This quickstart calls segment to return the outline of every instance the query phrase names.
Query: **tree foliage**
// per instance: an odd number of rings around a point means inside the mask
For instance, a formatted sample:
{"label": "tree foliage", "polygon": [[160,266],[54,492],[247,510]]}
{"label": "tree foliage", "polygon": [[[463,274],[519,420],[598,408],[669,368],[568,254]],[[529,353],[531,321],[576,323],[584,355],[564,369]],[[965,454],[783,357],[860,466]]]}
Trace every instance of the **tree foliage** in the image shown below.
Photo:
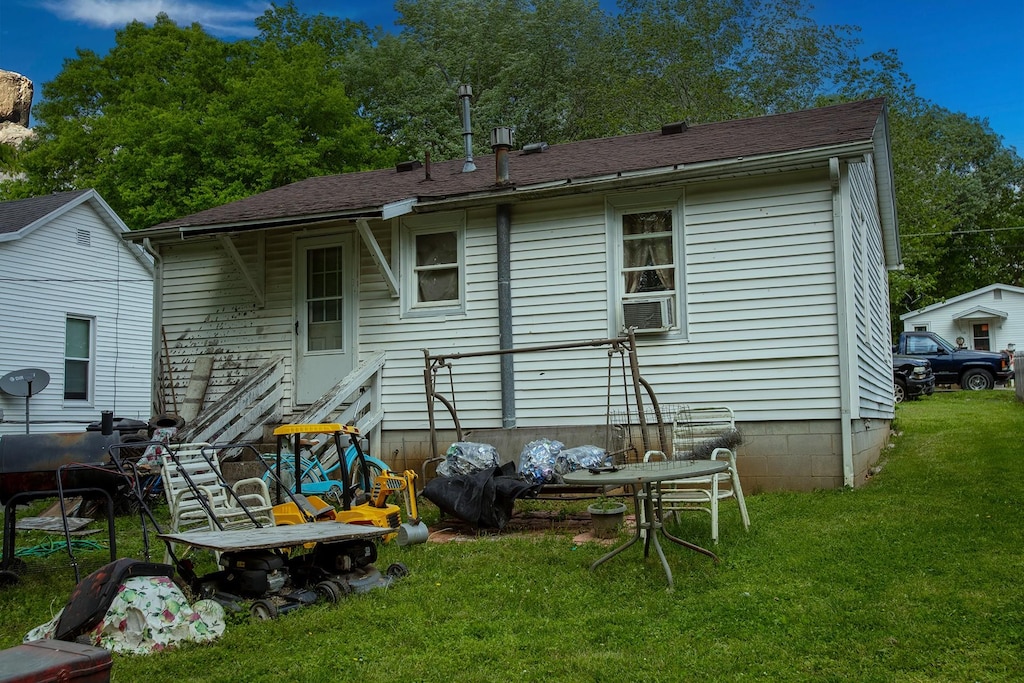
{"label": "tree foliage", "polygon": [[894,51],[874,54],[846,70],[843,94],[849,98],[886,96],[889,106],[894,173],[904,269],[890,276],[890,295],[894,329],[901,329],[899,315],[996,282],[1024,287],[1024,162],[989,126],[987,121],[951,111],[919,97]]}
{"label": "tree foliage", "polygon": [[809,107],[826,83],[839,75],[854,53],[849,27],[819,27],[806,16],[802,0],[622,0],[618,13],[606,13],[595,0],[397,0],[401,31],[350,53],[344,64],[351,92],[366,115],[409,156],[421,156],[426,148],[447,159],[461,154],[461,126],[456,91],[460,84],[470,84],[474,90],[473,125],[477,151],[487,151],[488,133],[495,126],[512,126],[519,143],[544,141],[554,143],[654,129],[671,120],[710,121]]}
{"label": "tree foliage", "polygon": [[[37,141],[27,144],[21,160],[29,179],[11,193],[42,193],[82,187],[95,187],[130,227],[144,227],[311,176],[377,167],[390,162],[395,156],[364,119],[358,117],[336,69],[329,65],[325,46],[309,40],[289,40],[289,8],[269,10],[262,20],[263,31],[256,39],[229,43],[210,36],[197,24],[182,28],[162,13],[151,27],[135,21],[116,33],[116,45],[104,58],[82,49],[43,90],[44,98],[35,108]],[[354,38],[359,35],[359,27],[346,27]]]}

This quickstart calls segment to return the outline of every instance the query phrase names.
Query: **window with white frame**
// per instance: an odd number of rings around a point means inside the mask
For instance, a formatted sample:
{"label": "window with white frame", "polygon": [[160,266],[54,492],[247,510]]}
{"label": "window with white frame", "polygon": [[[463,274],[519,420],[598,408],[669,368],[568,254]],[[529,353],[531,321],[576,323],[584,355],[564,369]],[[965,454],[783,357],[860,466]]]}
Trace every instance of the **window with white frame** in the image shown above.
{"label": "window with white frame", "polygon": [[422,219],[409,219],[403,222],[403,262],[409,264],[405,272],[403,292],[406,312],[416,315],[459,312],[464,310],[465,288],[464,260],[464,220],[460,215]]}
{"label": "window with white frame", "polygon": [[90,391],[93,367],[93,345],[92,341],[93,327],[92,320],[88,318],[68,316],[66,320],[64,386],[64,398],[70,400],[90,400],[92,395]]}
{"label": "window with white frame", "polygon": [[666,198],[659,202],[649,201],[643,205],[611,202],[615,207],[613,228],[618,276],[615,289],[618,302],[618,330],[633,328],[639,333],[668,332],[682,332],[684,328],[681,319],[682,285],[680,208],[678,198]]}

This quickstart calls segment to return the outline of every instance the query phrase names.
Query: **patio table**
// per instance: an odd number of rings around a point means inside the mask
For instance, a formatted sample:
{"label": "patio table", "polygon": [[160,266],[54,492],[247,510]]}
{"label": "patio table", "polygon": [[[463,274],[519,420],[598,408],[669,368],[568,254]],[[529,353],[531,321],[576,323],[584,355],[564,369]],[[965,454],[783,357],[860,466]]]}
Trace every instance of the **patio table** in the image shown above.
{"label": "patio table", "polygon": [[636,521],[634,535],[629,540],[598,559],[590,566],[591,571],[644,538],[644,558],[648,557],[652,544],[667,576],[670,591],[674,586],[672,573],[657,536],[658,530],[668,540],[710,557],[717,563],[719,558],[711,551],[672,535],[663,528],[653,488],[658,482],[708,476],[728,469],[728,462],[715,460],[683,460],[624,464],[611,469],[603,468],[592,470],[583,469],[563,475],[563,480],[569,485],[632,486]]}

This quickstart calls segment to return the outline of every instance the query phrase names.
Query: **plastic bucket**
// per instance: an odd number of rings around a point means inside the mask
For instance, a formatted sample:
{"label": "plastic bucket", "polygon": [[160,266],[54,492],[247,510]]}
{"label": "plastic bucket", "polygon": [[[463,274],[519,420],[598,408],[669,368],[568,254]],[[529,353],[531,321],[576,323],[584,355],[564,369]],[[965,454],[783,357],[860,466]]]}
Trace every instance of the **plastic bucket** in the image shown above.
{"label": "plastic bucket", "polygon": [[429,535],[429,529],[427,525],[421,522],[414,523],[416,524],[408,523],[401,524],[398,530],[397,537],[397,544],[400,546],[406,546],[426,542]]}

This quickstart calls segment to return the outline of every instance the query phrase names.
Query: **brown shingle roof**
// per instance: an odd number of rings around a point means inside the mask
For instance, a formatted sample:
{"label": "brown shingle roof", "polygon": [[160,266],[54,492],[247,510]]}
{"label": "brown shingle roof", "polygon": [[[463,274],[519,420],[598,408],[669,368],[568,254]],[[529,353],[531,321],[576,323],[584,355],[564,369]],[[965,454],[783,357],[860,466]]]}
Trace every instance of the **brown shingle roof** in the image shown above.
{"label": "brown shingle roof", "polygon": [[[510,180],[517,187],[561,181],[565,183],[642,170],[816,149],[871,140],[877,123],[884,109],[884,99],[873,99],[790,113],[692,126],[680,134],[670,135],[652,132],[553,145],[541,154],[510,153]],[[411,198],[427,200],[509,191],[496,185],[493,154],[474,158],[478,171],[464,174],[462,158],[432,164],[430,180],[425,179],[425,168],[400,173],[395,168],[310,178],[233,202],[160,224],[153,229],[229,225],[378,211],[383,205]]]}
{"label": "brown shingle roof", "polygon": [[14,233],[57,210],[91,190],[77,190],[46,195],[24,199],[0,202],[0,234]]}

